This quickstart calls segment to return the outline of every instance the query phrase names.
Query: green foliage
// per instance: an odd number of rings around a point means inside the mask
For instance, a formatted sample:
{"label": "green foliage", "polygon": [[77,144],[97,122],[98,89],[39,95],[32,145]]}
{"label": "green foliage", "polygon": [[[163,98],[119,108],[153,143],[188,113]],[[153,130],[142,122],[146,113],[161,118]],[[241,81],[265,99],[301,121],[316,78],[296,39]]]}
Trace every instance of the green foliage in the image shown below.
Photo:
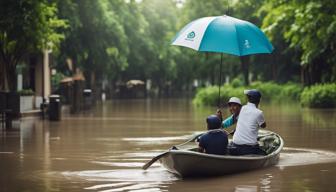
{"label": "green foliage", "polygon": [[336,5],[333,0],[318,0],[286,1],[268,0],[259,11],[262,15],[266,15],[263,21],[263,26],[266,30],[267,34],[273,39],[281,37],[287,41],[289,45],[288,51],[293,53],[297,52],[300,56],[300,62],[304,71],[305,84],[312,84],[318,82],[334,82],[336,79],[335,69],[336,55],[334,54],[336,39]]}
{"label": "green foliage", "polygon": [[231,83],[231,84],[233,88],[242,87],[244,84],[244,82],[242,78],[241,77],[237,77],[233,79]]}
{"label": "green foliage", "polygon": [[336,107],[336,84],[334,83],[332,84],[320,84],[308,87],[305,88],[301,95],[301,104],[308,107],[313,108],[331,108]]}
{"label": "green foliage", "polygon": [[18,94],[22,96],[29,96],[34,95],[34,91],[31,89],[23,89],[19,91],[18,90]]}
{"label": "green foliage", "polygon": [[[65,41],[62,42],[61,51],[59,57],[59,63],[65,63],[68,58],[72,59],[76,66],[81,68],[90,78],[92,73],[99,77],[110,76],[115,77],[128,66],[127,59],[129,51],[126,33],[122,23],[127,21],[124,14],[120,13],[128,13],[126,3],[120,0],[116,1],[100,0],[102,1],[92,1],[85,0],[81,1],[59,1],[57,5],[58,5],[60,16],[68,21],[72,26],[63,31],[66,35]],[[67,67],[62,66],[63,70]]]}
{"label": "green foliage", "polygon": [[59,72],[51,76],[51,84],[54,89],[57,89],[59,86],[61,80],[65,77],[62,73]]}
{"label": "green foliage", "polygon": [[[218,86],[209,86],[211,87],[197,89],[198,90],[194,99],[193,98],[193,103],[198,106],[205,105],[209,105],[213,106],[218,105]],[[227,85],[221,87],[220,104],[226,104],[229,99],[234,96],[240,98],[242,102],[243,101],[246,100],[243,94],[244,87],[239,87],[235,88],[231,86]]]}
{"label": "green foliage", "polygon": [[[198,18],[207,16],[228,15],[251,22],[262,28],[267,34],[276,50],[270,55],[257,55],[249,56],[249,69],[242,68],[239,57],[223,54],[223,64],[222,75],[233,79],[231,86],[223,86],[221,95],[223,103],[229,96],[224,90],[234,91],[241,88],[243,84],[240,78],[245,71],[245,76],[250,75],[253,81],[267,81],[268,83],[255,82],[250,87],[260,89],[264,94],[263,100],[280,100],[284,98],[299,99],[302,88],[296,84],[303,80],[304,84],[310,84],[316,82],[336,82],[336,57],[335,53],[336,31],[336,4],[331,0],[304,0],[300,1],[252,0],[229,1],[225,0],[198,1],[192,0],[179,1],[175,0],[144,0],[140,1],[130,0],[101,0],[97,1],[87,0],[43,0],[39,1],[27,0],[1,0],[0,5],[0,53],[0,76],[1,80],[0,89],[4,89],[3,84],[15,82],[15,65],[28,55],[52,46],[57,70],[70,75],[73,71],[67,71],[67,59],[72,59],[74,66],[83,69],[88,81],[92,77],[96,77],[96,84],[105,79],[112,83],[119,81],[126,81],[130,79],[152,80],[152,87],[162,89],[171,86],[174,90],[183,92],[192,90],[192,85],[195,80],[202,86],[218,84],[220,56],[218,53],[201,53],[187,48],[171,46],[170,42],[179,30],[188,23]],[[218,99],[214,98],[204,103],[216,104]],[[218,93],[209,90],[209,94],[216,98]],[[177,2],[183,2],[182,8],[175,7]],[[277,85],[289,81],[296,82],[291,84]],[[196,94],[207,95],[201,91]],[[8,73],[12,79],[7,78]]]}
{"label": "green foliage", "polygon": [[255,82],[251,84],[250,88],[256,89],[260,91],[262,95],[262,100],[264,100],[268,101],[273,100],[280,95],[282,87],[281,86],[281,85],[273,83],[274,82],[265,82],[267,83],[259,82]]}
{"label": "green foliage", "polygon": [[[262,95],[262,100],[270,102],[275,101],[284,101],[286,102],[290,100],[297,101],[300,97],[302,90],[301,86],[297,84],[291,83],[284,84],[282,85],[271,82],[261,83],[263,82],[254,82],[248,87],[240,86],[236,87],[232,84],[221,87],[221,99],[222,103],[226,103],[229,99],[229,98],[234,96],[240,98],[243,103],[246,102],[246,98],[243,92],[246,89],[256,89],[260,91]],[[212,87],[200,88],[197,92],[193,102],[197,105],[216,105],[218,97],[218,87],[214,86]]]}
{"label": "green foliage", "polygon": [[268,101],[295,100],[299,100],[301,92],[302,92],[302,87],[298,84],[291,83],[283,84],[279,84],[272,82],[253,82],[249,88],[251,88],[259,90],[262,94],[262,99]]}
{"label": "green foliage", "polygon": [[199,106],[202,105],[213,105],[213,106],[217,104],[218,98],[218,87],[216,86],[210,86],[212,87],[202,88],[198,89],[195,97],[193,100],[193,102],[194,104]]}
{"label": "green foliage", "polygon": [[47,49],[51,49],[57,47],[60,42],[63,38],[63,34],[56,31],[61,28],[65,28],[67,26],[65,21],[57,18],[57,10],[56,5],[46,0],[35,1],[31,0],[20,0],[16,1],[8,0],[2,0],[0,3],[0,59],[1,67],[0,71],[1,73],[0,89],[6,89],[15,90],[16,86],[15,71],[16,65],[23,60],[25,56]]}
{"label": "green foliage", "polygon": [[300,85],[296,83],[288,83],[283,86],[282,87],[280,95],[280,98],[284,98],[284,99],[288,98],[290,100],[299,101],[300,99],[301,94],[303,90],[303,87]]}
{"label": "green foliage", "polygon": [[[144,62],[141,66],[142,70],[146,70],[145,73],[145,77],[153,80],[153,85],[159,87],[160,90],[170,81],[174,80],[176,77],[176,62],[174,58],[177,52],[172,48],[171,50],[170,42],[175,34],[176,28],[175,24],[177,21],[177,9],[175,3],[171,1],[144,0],[140,5],[141,12],[148,25],[145,32],[141,38],[143,38],[145,42],[144,45],[146,45],[139,50],[138,53],[145,54]],[[150,56],[150,59],[146,58]]]}

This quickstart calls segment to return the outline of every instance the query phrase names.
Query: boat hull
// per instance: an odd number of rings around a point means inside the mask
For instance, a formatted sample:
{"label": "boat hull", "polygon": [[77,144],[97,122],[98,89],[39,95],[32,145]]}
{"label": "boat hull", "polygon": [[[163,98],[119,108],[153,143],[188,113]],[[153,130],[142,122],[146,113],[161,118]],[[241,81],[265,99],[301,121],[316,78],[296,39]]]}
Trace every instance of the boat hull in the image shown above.
{"label": "boat hull", "polygon": [[216,176],[230,174],[263,168],[271,166],[277,164],[279,160],[281,150],[283,146],[283,141],[280,136],[276,136],[280,139],[280,144],[274,151],[269,154],[265,156],[259,156],[255,155],[245,156],[218,155],[214,155],[196,152],[188,149],[182,150],[171,150],[167,153],[160,159],[160,163],[170,172],[182,177],[195,177]]}

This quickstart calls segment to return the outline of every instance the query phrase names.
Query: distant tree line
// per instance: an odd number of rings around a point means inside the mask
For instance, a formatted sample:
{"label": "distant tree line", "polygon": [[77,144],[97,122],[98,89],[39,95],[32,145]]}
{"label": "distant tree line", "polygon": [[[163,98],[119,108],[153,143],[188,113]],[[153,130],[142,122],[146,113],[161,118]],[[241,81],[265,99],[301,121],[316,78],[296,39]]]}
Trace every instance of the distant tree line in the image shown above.
{"label": "distant tree line", "polygon": [[220,54],[210,53],[201,53],[185,48],[170,46],[171,40],[182,27],[191,21],[201,17],[227,14],[237,18],[249,21],[262,28],[266,33],[275,48],[274,52],[269,55],[254,55],[241,58],[247,62],[241,62],[240,58],[224,54],[224,65],[223,74],[231,81],[238,78],[248,84],[249,80],[272,81],[279,83],[293,82],[309,85],[336,81],[336,11],[336,4],[331,0],[242,0],[238,1],[216,0],[207,1],[185,0],[46,0],[36,1],[32,0],[1,0],[0,5],[0,90],[15,90],[15,71],[16,65],[29,55],[36,54],[47,48],[53,50],[53,67],[66,75],[71,75],[67,64],[70,59],[74,66],[81,69],[85,75],[88,87],[93,87],[105,80],[112,85],[118,82],[122,82],[132,79],[151,80],[153,87],[157,87],[161,95],[167,86],[176,91],[188,91],[193,88],[193,84],[201,86],[217,84],[220,58]]}

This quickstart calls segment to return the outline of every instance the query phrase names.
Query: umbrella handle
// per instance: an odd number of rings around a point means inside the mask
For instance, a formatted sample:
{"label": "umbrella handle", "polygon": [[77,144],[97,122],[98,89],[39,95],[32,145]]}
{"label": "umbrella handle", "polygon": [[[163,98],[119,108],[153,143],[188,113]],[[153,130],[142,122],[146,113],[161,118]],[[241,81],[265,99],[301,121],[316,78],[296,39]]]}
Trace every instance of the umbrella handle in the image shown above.
{"label": "umbrella handle", "polygon": [[221,107],[221,103],[220,100],[221,98],[220,97],[221,93],[220,95],[220,90],[222,79],[222,67],[223,53],[221,53],[221,60],[220,64],[219,77],[219,83],[218,87],[219,85],[218,98],[217,107],[220,108]]}

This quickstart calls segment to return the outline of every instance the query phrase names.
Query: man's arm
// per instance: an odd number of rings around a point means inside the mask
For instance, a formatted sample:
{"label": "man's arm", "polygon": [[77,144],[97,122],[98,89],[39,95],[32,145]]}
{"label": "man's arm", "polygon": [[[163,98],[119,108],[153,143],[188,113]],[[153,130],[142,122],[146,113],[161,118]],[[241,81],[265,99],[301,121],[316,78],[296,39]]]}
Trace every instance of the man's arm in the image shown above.
{"label": "man's arm", "polygon": [[258,118],[258,125],[262,128],[266,128],[266,123],[263,113],[261,112]]}
{"label": "man's arm", "polygon": [[204,136],[202,139],[202,135],[199,139],[198,151],[202,153],[205,153],[205,149],[204,144],[205,146]]}
{"label": "man's arm", "polygon": [[222,112],[220,109],[217,109],[216,114],[218,118],[222,121],[223,121]]}
{"label": "man's arm", "polygon": [[230,116],[223,121],[222,122],[222,128],[227,128],[233,125],[234,125],[235,121],[234,120],[234,116],[232,115]]}

